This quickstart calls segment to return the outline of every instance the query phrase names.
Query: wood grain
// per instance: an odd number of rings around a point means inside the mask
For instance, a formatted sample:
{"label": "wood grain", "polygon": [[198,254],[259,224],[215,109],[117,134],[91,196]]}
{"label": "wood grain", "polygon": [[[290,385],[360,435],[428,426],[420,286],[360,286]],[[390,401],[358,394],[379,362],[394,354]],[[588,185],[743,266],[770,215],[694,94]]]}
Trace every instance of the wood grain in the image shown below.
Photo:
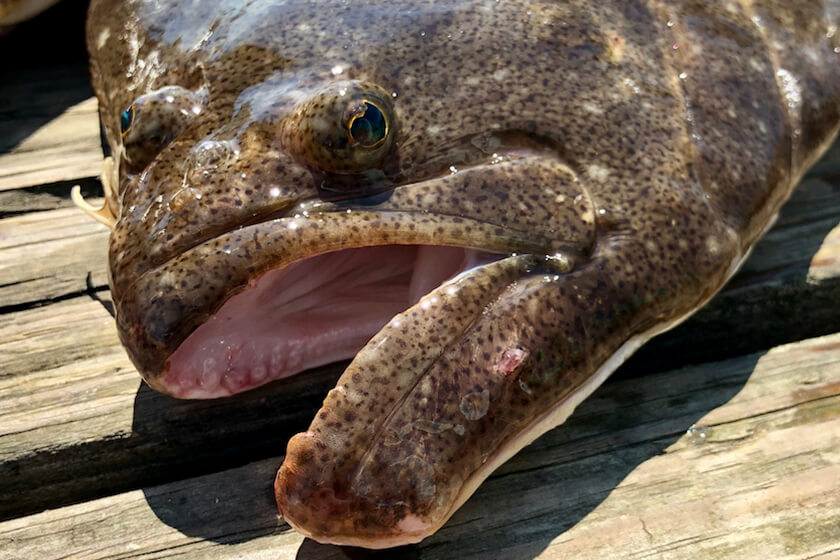
{"label": "wood grain", "polygon": [[107,284],[107,248],[108,228],[94,221],[76,208],[52,211],[28,213],[0,220],[0,309],[29,304],[35,304],[80,293],[90,288],[104,288]]}
{"label": "wood grain", "polygon": [[0,558],[396,558],[659,558],[688,559],[747,558],[800,559],[833,556],[840,552],[840,342],[839,334],[776,348],[768,352],[607,385],[580,406],[571,419],[524,450],[491,477],[441,531],[419,545],[380,553],[319,545],[294,534],[275,515],[270,483],[281,458],[273,457],[235,469],[94,500],[0,524]]}
{"label": "wood grain", "polygon": [[43,70],[4,72],[0,81],[0,191],[57,182],[98,176],[101,170],[103,157],[100,144],[97,102],[92,96],[85,65],[66,65]]}

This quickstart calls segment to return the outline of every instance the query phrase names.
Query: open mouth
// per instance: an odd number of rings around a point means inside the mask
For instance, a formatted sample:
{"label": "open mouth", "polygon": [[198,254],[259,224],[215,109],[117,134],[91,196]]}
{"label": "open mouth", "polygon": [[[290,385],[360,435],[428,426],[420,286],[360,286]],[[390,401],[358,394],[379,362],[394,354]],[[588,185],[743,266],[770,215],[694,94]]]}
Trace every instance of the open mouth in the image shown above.
{"label": "open mouth", "polygon": [[194,331],[169,358],[169,368],[162,381],[170,393],[180,398],[210,398],[230,395],[325,364],[351,358],[384,326],[396,315],[419,301],[423,296],[464,271],[500,259],[503,255],[451,246],[416,245],[387,245],[345,249],[316,255],[268,272],[250,282],[245,290],[228,299],[216,313]]}
{"label": "open mouth", "polygon": [[319,365],[351,358],[389,321],[448,280],[476,266],[500,260],[510,254],[583,256],[591,249],[595,233],[593,203],[575,173],[558,158],[519,154],[515,158],[485,165],[478,165],[395,189],[388,198],[370,206],[357,204],[341,205],[303,199],[281,210],[234,225],[220,224],[194,231],[189,228],[163,250],[141,259],[131,241],[149,233],[142,220],[118,220],[110,251],[115,309],[120,338],[144,379],[156,390],[182,398],[210,398],[230,395]]}

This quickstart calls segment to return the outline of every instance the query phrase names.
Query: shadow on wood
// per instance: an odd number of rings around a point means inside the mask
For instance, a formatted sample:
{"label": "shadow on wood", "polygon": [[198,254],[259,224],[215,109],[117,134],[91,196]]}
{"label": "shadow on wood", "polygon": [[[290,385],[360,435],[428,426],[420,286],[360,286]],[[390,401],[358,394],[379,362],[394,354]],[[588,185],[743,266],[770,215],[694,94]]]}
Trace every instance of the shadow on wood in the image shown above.
{"label": "shadow on wood", "polygon": [[[33,133],[69,108],[92,95],[87,70],[87,53],[85,45],[85,20],[88,0],[68,0],[60,3],[39,16],[21,24],[0,38],[0,97],[0,112],[5,113],[0,121],[0,153],[8,152]],[[19,107],[26,107],[26,113],[19,112]]]}
{"label": "shadow on wood", "polygon": [[[173,492],[168,486],[158,486],[144,489],[144,496],[155,514],[161,521],[189,536],[209,539],[222,544],[236,544],[260,537],[289,531],[289,527],[279,521],[273,494],[274,475],[282,460],[279,456],[275,461],[263,461],[213,477],[213,486],[206,485],[207,479],[186,481]],[[224,475],[232,472],[236,473],[235,479],[230,477],[226,480]]]}
{"label": "shadow on wood", "polygon": [[[156,494],[151,486],[172,480],[220,471],[284,453],[288,439],[297,432],[305,430],[329,389],[333,387],[345,364],[333,364],[229,398],[199,401],[179,400],[154,392],[143,383],[136,394],[132,435],[156,450],[144,468],[154,478],[144,481],[146,498],[151,508],[162,521],[188,535],[231,543],[264,535],[260,530],[247,537],[234,536],[220,529],[245,516],[256,526],[272,532],[276,529],[276,510],[271,489],[274,475],[280,464],[280,458],[265,473],[262,464],[254,464],[238,470],[249,473],[211,488],[188,488],[179,496]],[[238,498],[236,507],[230,509],[233,496]],[[252,473],[250,466],[259,471]]]}
{"label": "shadow on wood", "polygon": [[74,206],[70,195],[72,187],[78,185],[84,199],[89,200],[94,198],[103,197],[103,189],[99,179],[89,177],[76,180],[60,181],[48,184],[5,190],[0,189],[0,219],[16,215],[59,208]]}

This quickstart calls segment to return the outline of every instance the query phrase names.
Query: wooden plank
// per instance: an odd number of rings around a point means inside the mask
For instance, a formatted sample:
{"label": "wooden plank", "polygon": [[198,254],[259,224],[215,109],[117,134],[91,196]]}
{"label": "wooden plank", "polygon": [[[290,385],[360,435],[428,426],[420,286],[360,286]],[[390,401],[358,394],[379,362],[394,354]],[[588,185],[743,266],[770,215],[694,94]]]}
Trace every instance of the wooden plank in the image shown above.
{"label": "wooden plank", "polygon": [[100,144],[97,103],[93,97],[85,64],[59,66],[47,69],[27,70],[3,73],[0,82],[0,191],[36,185],[98,176],[101,170],[103,156]]}
{"label": "wooden plank", "polygon": [[[0,215],[22,213],[0,220],[0,314],[0,369],[0,518],[242,464],[281,452],[289,435],[305,426],[340,369],[334,366],[238,399],[200,403],[175,402],[143,388],[119,345],[107,309],[89,297],[66,298],[105,288],[107,231],[68,205],[66,189],[76,177],[97,174],[101,163],[95,117],[82,65],[48,72],[0,74],[0,143],[8,142],[0,158],[0,179],[22,161],[24,173],[0,186]],[[837,144],[787,206],[776,227],[760,245],[732,286],[684,327],[654,342],[625,371],[648,372],[682,363],[741,353],[775,343],[840,329],[840,263],[840,185],[840,151]],[[532,529],[527,523],[515,531],[523,532],[522,547],[511,545],[511,554],[530,550]],[[197,537],[184,554],[219,554],[212,542],[199,545]],[[276,468],[277,459],[261,462],[259,480]],[[326,549],[304,545],[302,554],[327,554]],[[84,124],[81,143],[76,146],[72,128]],[[82,153],[88,167],[74,169],[73,158]],[[425,547],[422,554],[431,557],[444,553]],[[21,87],[15,95],[4,95],[10,86]],[[237,534],[234,529],[219,529],[218,535]],[[269,522],[270,534],[283,531]],[[89,195],[96,181],[85,181]],[[169,506],[152,507],[159,514]],[[558,453],[555,463],[567,460]],[[621,524],[604,527],[623,530]],[[672,554],[664,548],[654,554]]]}
{"label": "wooden plank", "polygon": [[59,298],[85,291],[89,284],[96,289],[107,285],[107,241],[109,229],[94,221],[76,208],[52,211],[29,213],[0,220],[0,309]]}
{"label": "wooden plank", "polygon": [[[10,58],[0,61],[0,322],[0,517],[15,516],[143,486],[147,490],[127,493],[0,524],[0,558],[180,556],[190,558],[361,557],[365,554],[303,541],[275,520],[269,486],[289,434],[304,428],[341,368],[335,365],[236,399],[201,403],[174,401],[143,388],[122,350],[106,308],[90,296],[105,297],[107,231],[68,206],[67,188],[81,177],[88,197],[94,192],[101,163],[98,128],[81,49],[75,65],[53,66],[64,51],[3,71]],[[837,380],[836,338],[776,350],[759,359],[759,367],[739,395],[720,408],[744,383],[755,356],[608,386],[582,407],[569,426],[553,432],[507,464],[442,532],[423,545],[402,550],[410,558],[600,558],[605,557],[804,558],[839,554]],[[840,330],[840,181],[840,144],[835,145],[786,207],[777,224],[730,287],[686,325],[646,347],[624,372],[649,372],[688,362],[738,354],[784,341]],[[271,457],[236,469],[161,486],[153,485]],[[703,425],[677,440],[693,421]],[[70,27],[63,17],[55,19],[58,31]]]}
{"label": "wooden plank", "polygon": [[607,385],[580,406],[571,419],[524,450],[492,476],[442,530],[419,545],[380,553],[319,545],[294,534],[276,517],[270,487],[279,456],[227,471],[130,492],[0,523],[0,558],[389,558],[435,559],[442,558],[655,558],[684,559],[769,558],[787,560],[836,556],[840,551],[840,333],[777,348],[768,352]]}
{"label": "wooden plank", "polygon": [[31,117],[11,125],[8,121],[3,121],[3,127],[16,126],[22,129],[29,128],[27,135],[8,151],[0,155],[0,191],[9,189],[96,176],[101,172],[103,156],[100,144],[98,127],[91,126],[97,114],[97,103],[92,97],[67,108],[59,115],[40,126],[36,121],[44,117]]}
{"label": "wooden plank", "polygon": [[70,196],[72,186],[78,185],[84,198],[88,200],[103,196],[102,186],[98,178],[84,178],[81,179],[7,190],[0,190],[0,219],[29,212],[45,211],[60,208],[70,208],[75,206]]}

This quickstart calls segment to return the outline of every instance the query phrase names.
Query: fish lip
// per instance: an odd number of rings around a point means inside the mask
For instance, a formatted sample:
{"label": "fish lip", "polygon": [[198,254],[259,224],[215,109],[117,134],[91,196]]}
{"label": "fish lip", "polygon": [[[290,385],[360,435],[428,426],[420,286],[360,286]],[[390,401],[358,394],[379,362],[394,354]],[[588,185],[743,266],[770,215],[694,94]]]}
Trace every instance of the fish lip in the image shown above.
{"label": "fish lip", "polygon": [[[322,544],[357,547],[375,550],[380,550],[419,543],[430,536],[439,529],[440,525],[429,524],[422,531],[410,532],[401,532],[395,531],[384,537],[380,536],[373,538],[365,538],[359,534],[347,533],[336,535],[311,531],[300,524],[280,509],[280,515],[289,526],[297,532]],[[413,516],[415,518],[422,521],[421,517]]]}
{"label": "fish lip", "polygon": [[[432,534],[445,523],[449,503],[457,497],[451,490],[457,488],[458,473],[448,472],[440,477],[434,462],[427,462],[422,448],[413,447],[409,453],[375,459],[372,470],[362,473],[372,450],[385,440],[383,426],[391,416],[389,410],[377,410],[375,422],[365,421],[371,414],[360,416],[361,422],[356,424],[343,413],[354,408],[354,404],[367,401],[371,385],[356,377],[358,373],[376,375],[375,365],[381,346],[392,337],[387,328],[379,332],[356,357],[328,395],[308,431],[293,437],[288,443],[286,455],[275,480],[275,495],[279,511],[290,525],[319,541],[370,548],[382,548],[418,542]],[[502,291],[517,284],[516,279],[544,270],[545,262],[534,255],[517,255],[486,265],[495,269],[492,274],[468,275],[462,280],[445,284],[432,293],[439,299],[438,304],[426,306],[430,296],[400,314],[401,319],[426,316],[425,325],[437,325],[455,297],[471,303],[460,309],[460,319],[444,329],[446,333],[435,344],[447,349],[458,343],[466,329],[471,329],[477,317],[482,317],[488,302],[496,301]],[[426,357],[421,356],[417,371],[428,371],[429,363],[436,363],[441,354],[435,349]],[[421,379],[417,378],[393,382],[417,387]],[[399,365],[407,367],[413,356],[403,356]],[[400,449],[400,442],[385,443],[386,448]],[[394,403],[387,393],[382,395],[382,402]],[[332,431],[336,421],[342,429]],[[391,411],[398,405],[384,405]],[[415,330],[423,325],[415,323]]]}
{"label": "fish lip", "polygon": [[[287,471],[288,467],[285,461],[275,476],[274,490],[278,511],[287,524],[301,534],[323,544],[364,547],[370,549],[383,549],[420,542],[438,529],[441,523],[436,523],[421,514],[412,512],[407,503],[400,501],[385,504],[366,499],[352,492],[345,495],[328,486],[318,488],[303,502],[295,503],[290,499],[287,485],[296,483],[294,471],[289,479]],[[313,443],[312,432],[304,432],[293,437],[288,447]],[[335,525],[326,529],[328,524],[338,520],[343,530],[335,532]],[[391,521],[385,529],[381,523],[384,517]],[[326,527],[318,531],[319,526]]]}
{"label": "fish lip", "polygon": [[[478,225],[492,228],[500,234],[509,234],[511,239],[517,239],[518,243],[515,247],[522,251],[533,250],[538,252],[551,251],[552,240],[546,238],[533,242],[533,233],[520,231],[485,220],[479,220],[443,212],[392,210],[369,210],[362,207],[355,207],[312,212],[304,205],[313,199],[297,202],[294,206],[272,213],[264,218],[241,223],[218,234],[191,245],[140,273],[128,287],[129,289],[145,275],[153,274],[184,255],[199,248],[216,242],[237,232],[258,226],[289,224],[290,220],[323,218],[344,215],[353,215],[347,222],[354,223],[354,217],[365,212],[379,216],[392,215],[410,215],[418,217],[435,217],[448,218],[466,225]],[[394,243],[375,243],[356,245],[339,246],[332,250],[366,247],[388,244],[414,244],[410,242],[402,243],[398,241]],[[446,244],[453,246],[478,249],[485,249],[476,245]],[[441,243],[425,243],[431,245],[445,245]],[[303,258],[319,254],[314,253]]]}

